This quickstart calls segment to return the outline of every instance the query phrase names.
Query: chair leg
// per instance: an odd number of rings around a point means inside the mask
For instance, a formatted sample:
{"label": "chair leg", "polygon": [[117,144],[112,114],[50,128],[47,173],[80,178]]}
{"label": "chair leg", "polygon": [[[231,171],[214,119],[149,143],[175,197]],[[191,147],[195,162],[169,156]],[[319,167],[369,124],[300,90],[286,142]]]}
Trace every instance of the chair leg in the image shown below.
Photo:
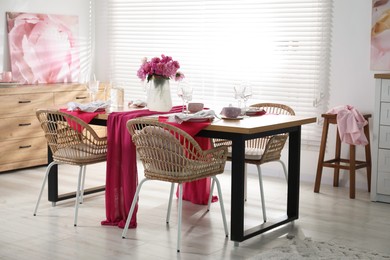
{"label": "chair leg", "polygon": [[76,193],[75,210],[74,221],[74,226],[78,226],[77,225],[78,209],[80,201],[81,186],[83,171],[84,170],[83,166],[80,166],[78,178],[77,188]]}
{"label": "chair leg", "polygon": [[229,235],[227,223],[226,218],[224,205],[223,201],[221,188],[220,183],[216,176],[212,176],[213,182],[214,185],[214,181],[217,185],[218,193],[220,205],[221,211],[224,227],[226,237],[230,236]]}
{"label": "chair leg", "polygon": [[287,169],[285,163],[281,160],[276,160],[282,165],[286,181],[287,183],[288,181],[288,174]]}
{"label": "chair leg", "polygon": [[177,252],[180,252],[181,246],[181,231],[182,213],[182,204],[183,190],[182,183],[180,183],[179,186],[179,199],[178,216],[178,227],[177,244]]}
{"label": "chair leg", "polygon": [[37,201],[33,215],[36,216],[37,210],[38,209],[41,198],[45,185],[47,181],[48,176],[50,172],[51,167],[60,163],[58,163],[54,161],[47,166],[44,178],[40,192],[38,197],[38,201]]}
{"label": "chair leg", "polygon": [[136,191],[136,192],[133,199],[129,212],[124,229],[123,228],[122,237],[123,239],[127,237],[126,236],[131,219],[138,199],[138,196],[142,186],[148,179],[144,178],[138,185]]}
{"label": "chair leg", "polygon": [[170,216],[172,201],[174,191],[175,183],[171,183],[170,194],[169,198],[168,207],[166,219],[166,223],[168,224],[170,220]]}
{"label": "chair leg", "polygon": [[79,203],[82,204],[83,202],[84,191],[85,183],[86,169],[86,165],[83,165],[85,166],[81,166],[83,167],[82,178],[81,190],[79,191],[81,191],[80,195],[80,199]]}
{"label": "chair leg", "polygon": [[212,199],[213,193],[215,182],[214,178],[213,177],[212,184],[210,190],[209,199],[208,197],[208,202],[207,211],[211,210],[210,209]]}
{"label": "chair leg", "polygon": [[318,160],[317,171],[315,180],[314,191],[315,193],[319,193],[320,189],[320,185],[322,176],[323,166],[325,155],[326,145],[328,132],[329,122],[327,118],[324,119],[320,148]]}
{"label": "chair leg", "polygon": [[266,213],[265,203],[264,194],[262,178],[261,168],[260,165],[257,165],[258,173],[259,183],[261,199],[262,206],[263,218],[264,222],[268,221],[267,220]]}
{"label": "chair leg", "polygon": [[244,167],[244,200],[246,203],[247,199],[247,192],[248,194],[247,189],[247,165],[245,162]]}

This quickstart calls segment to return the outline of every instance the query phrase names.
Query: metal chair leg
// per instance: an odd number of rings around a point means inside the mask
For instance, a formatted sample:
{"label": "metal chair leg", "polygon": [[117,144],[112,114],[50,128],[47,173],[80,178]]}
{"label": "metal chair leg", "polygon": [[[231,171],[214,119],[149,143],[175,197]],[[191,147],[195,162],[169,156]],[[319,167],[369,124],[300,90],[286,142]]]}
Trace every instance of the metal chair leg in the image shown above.
{"label": "metal chair leg", "polygon": [[258,173],[259,182],[260,192],[262,206],[263,218],[264,222],[266,222],[267,221],[266,212],[265,204],[264,193],[263,187],[262,174],[260,165],[257,165]]}
{"label": "metal chair leg", "polygon": [[144,178],[139,184],[137,187],[136,192],[133,199],[126,222],[125,226],[122,233],[122,237],[123,239],[127,237],[126,236],[131,219],[138,199],[138,196],[142,186],[148,179]]}
{"label": "metal chair leg", "polygon": [[38,201],[37,201],[33,215],[36,216],[36,215],[39,205],[43,191],[45,187],[45,185],[47,181],[48,176],[50,172],[51,167],[60,163],[53,161],[47,166],[44,178],[40,192],[38,197]]}
{"label": "metal chair leg", "polygon": [[230,236],[229,235],[227,223],[226,218],[225,211],[222,194],[221,187],[220,183],[216,176],[212,176],[213,180],[213,184],[215,182],[217,185],[219,199],[221,210],[221,211],[224,227],[226,237]]}
{"label": "metal chair leg", "polygon": [[174,191],[175,183],[171,183],[170,194],[169,198],[168,207],[166,219],[166,223],[168,224],[170,220],[170,216],[171,210],[172,200]]}

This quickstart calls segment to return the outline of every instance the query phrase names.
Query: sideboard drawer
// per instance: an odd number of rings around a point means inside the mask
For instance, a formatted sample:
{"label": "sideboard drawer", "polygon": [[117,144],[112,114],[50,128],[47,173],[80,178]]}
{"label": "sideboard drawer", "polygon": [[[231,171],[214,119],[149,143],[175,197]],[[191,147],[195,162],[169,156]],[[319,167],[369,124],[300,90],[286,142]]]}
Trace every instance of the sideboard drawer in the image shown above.
{"label": "sideboard drawer", "polygon": [[0,126],[0,141],[12,138],[21,138],[40,137],[44,136],[44,133],[40,126],[40,124],[36,116],[29,116],[25,117],[21,117],[5,118],[1,119]]}
{"label": "sideboard drawer", "polygon": [[390,125],[390,102],[381,102],[380,122],[381,125]]}
{"label": "sideboard drawer", "polygon": [[37,94],[11,95],[5,96],[0,96],[0,115],[7,117],[22,116],[31,115],[35,115],[36,109],[44,107],[49,107],[54,105],[53,100],[53,93],[39,93]]}
{"label": "sideboard drawer", "polygon": [[381,124],[379,131],[379,148],[385,148],[390,149],[390,126],[382,126]]}
{"label": "sideboard drawer", "polygon": [[87,90],[79,90],[75,91],[66,91],[62,92],[54,93],[54,104],[57,105],[65,105],[69,102],[74,102],[83,103],[90,102],[90,99],[89,94]]}
{"label": "sideboard drawer", "polygon": [[386,79],[387,80],[382,80],[381,91],[381,99],[379,100],[384,101],[389,101],[390,103],[390,80]]}
{"label": "sideboard drawer", "polygon": [[386,195],[390,195],[390,172],[384,172],[378,171],[377,184],[377,191],[379,194]]}
{"label": "sideboard drawer", "polygon": [[1,149],[0,152],[0,164],[4,164],[16,162],[21,162],[31,160],[35,160],[45,158],[47,158],[47,143],[44,137],[37,137],[33,138],[23,139],[18,139],[0,142]]}
{"label": "sideboard drawer", "polygon": [[390,150],[384,149],[379,149],[378,154],[378,165],[377,186],[377,192],[381,194],[388,195],[390,195]]}
{"label": "sideboard drawer", "polygon": [[386,149],[378,149],[378,171],[385,172],[389,172],[390,174],[390,150]]}

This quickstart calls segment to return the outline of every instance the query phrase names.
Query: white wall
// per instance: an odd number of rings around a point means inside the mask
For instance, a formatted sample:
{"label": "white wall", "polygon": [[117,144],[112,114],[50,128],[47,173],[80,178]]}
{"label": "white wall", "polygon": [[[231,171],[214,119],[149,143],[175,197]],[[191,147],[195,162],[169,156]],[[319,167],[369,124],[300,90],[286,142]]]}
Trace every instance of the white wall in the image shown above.
{"label": "white wall", "polygon": [[[5,13],[9,11],[12,12],[21,12],[38,13],[49,14],[72,15],[77,15],[79,18],[79,40],[81,45],[85,47],[88,44],[90,36],[90,19],[89,15],[90,11],[90,0],[1,0],[0,3],[0,71],[11,70],[10,66],[7,34],[6,19]],[[81,55],[81,62],[85,64],[86,60],[85,55]]]}

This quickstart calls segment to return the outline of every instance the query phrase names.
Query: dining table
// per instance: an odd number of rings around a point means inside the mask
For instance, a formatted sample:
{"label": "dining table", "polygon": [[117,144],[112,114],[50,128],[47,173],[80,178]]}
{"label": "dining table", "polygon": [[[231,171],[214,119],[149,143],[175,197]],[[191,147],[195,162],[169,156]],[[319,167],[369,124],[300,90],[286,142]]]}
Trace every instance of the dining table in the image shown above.
{"label": "dining table", "polygon": [[[282,115],[264,114],[266,115],[238,118],[242,120],[227,120],[216,118],[196,134],[197,137],[217,138],[231,140],[232,149],[231,172],[231,192],[230,239],[238,246],[240,242],[282,226],[299,218],[299,198],[300,176],[301,132],[302,126],[316,122],[316,117],[293,115]],[[245,208],[245,141],[251,139],[269,136],[283,133],[289,133],[288,150],[288,170],[287,193],[287,201],[286,214],[275,220],[268,221],[257,226],[244,228]],[[48,179],[49,193],[49,201],[55,204],[55,202],[75,196],[71,193],[58,195],[58,167],[53,167]],[[100,125],[106,125],[111,113],[97,113],[90,123]],[[85,194],[93,193],[94,192],[104,190],[104,186],[88,189]],[[126,108],[122,112],[134,110]],[[51,155],[49,150],[49,162]]]}

